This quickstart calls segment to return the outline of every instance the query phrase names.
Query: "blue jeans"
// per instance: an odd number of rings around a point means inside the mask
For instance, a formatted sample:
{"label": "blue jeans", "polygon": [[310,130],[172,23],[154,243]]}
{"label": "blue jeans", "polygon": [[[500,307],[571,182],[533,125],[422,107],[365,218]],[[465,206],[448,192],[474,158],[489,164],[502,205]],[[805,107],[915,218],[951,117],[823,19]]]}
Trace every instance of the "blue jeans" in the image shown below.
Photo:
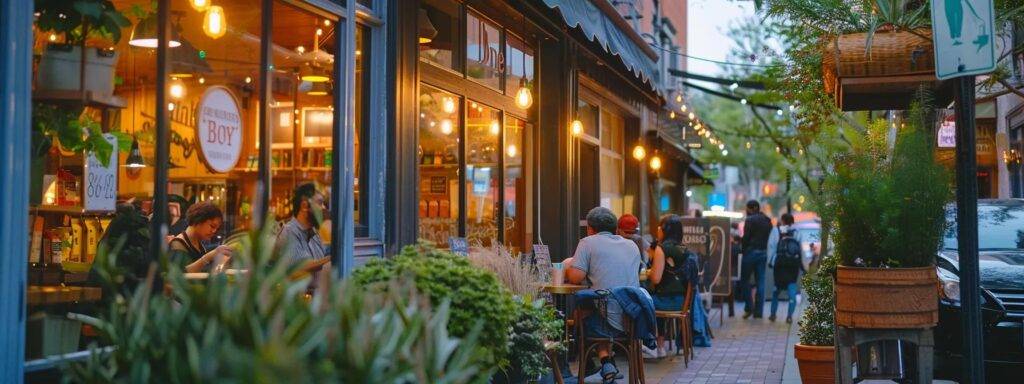
{"label": "blue jeans", "polygon": [[[791,318],[794,314],[797,302],[796,296],[798,292],[797,282],[793,282],[788,284],[786,288],[788,298],[787,318]],[[777,286],[773,291],[771,303],[771,316],[775,316],[778,306],[778,294],[782,291]]]}
{"label": "blue jeans", "polygon": [[[765,279],[767,256],[766,250],[753,250],[743,255],[740,284],[741,288],[740,293],[745,305],[744,309],[746,313],[753,313],[756,318],[761,318],[763,315],[763,309],[765,298]],[[751,287],[749,281],[752,273],[755,279],[756,297],[752,298],[750,291]]]}

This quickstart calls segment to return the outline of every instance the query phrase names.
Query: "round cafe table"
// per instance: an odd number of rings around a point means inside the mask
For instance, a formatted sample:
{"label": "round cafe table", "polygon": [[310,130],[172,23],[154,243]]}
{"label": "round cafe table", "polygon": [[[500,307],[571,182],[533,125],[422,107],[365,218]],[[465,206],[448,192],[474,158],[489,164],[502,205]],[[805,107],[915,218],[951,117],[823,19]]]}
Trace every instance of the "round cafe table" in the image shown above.
{"label": "round cafe table", "polygon": [[[589,288],[588,286],[571,284],[557,284],[545,283],[540,286],[541,290],[552,295],[554,303],[551,303],[556,309],[564,314],[564,325],[563,338],[562,342],[567,346],[569,345],[570,329],[567,300],[568,296],[572,295],[581,290]],[[555,375],[555,382],[559,384],[563,384],[566,377],[573,377],[569,369],[568,360],[568,355],[560,356],[556,353],[550,353],[549,355]]]}

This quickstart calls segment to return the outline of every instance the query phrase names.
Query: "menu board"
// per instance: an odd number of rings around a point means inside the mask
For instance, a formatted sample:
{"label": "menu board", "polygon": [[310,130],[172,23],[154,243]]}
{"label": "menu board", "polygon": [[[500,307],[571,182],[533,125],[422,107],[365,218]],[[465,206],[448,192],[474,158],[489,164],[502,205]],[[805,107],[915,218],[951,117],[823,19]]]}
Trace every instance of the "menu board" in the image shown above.
{"label": "menu board", "polygon": [[706,290],[717,296],[727,296],[731,293],[732,285],[730,277],[732,269],[730,254],[731,245],[729,236],[730,230],[730,223],[728,218],[711,217],[713,218],[683,218],[683,244],[689,250],[697,254],[699,261],[699,277],[702,290]]}
{"label": "menu board", "polygon": [[89,153],[84,171],[84,211],[115,211],[118,186],[118,145],[117,138],[112,134],[103,134],[105,140],[113,146],[108,163],[105,165],[96,157],[95,153]]}
{"label": "menu board", "polygon": [[469,249],[467,239],[462,237],[449,237],[448,241],[449,243],[449,248],[450,252],[456,255],[463,256],[468,256]]}

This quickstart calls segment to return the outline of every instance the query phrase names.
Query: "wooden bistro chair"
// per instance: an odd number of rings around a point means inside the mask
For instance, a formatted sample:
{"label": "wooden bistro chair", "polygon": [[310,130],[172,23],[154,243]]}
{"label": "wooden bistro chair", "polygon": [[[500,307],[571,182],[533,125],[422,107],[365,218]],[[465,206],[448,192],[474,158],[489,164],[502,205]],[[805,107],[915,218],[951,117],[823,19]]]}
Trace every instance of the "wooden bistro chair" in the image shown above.
{"label": "wooden bistro chair", "polygon": [[666,339],[670,340],[671,345],[677,345],[676,341],[677,336],[682,332],[682,350],[677,346],[676,351],[677,356],[681,351],[684,358],[684,366],[688,367],[688,363],[693,357],[693,337],[691,315],[691,308],[694,296],[694,288],[693,284],[688,284],[683,305],[680,311],[655,311],[656,318],[665,320],[667,331]]}
{"label": "wooden bistro chair", "polygon": [[[623,336],[614,338],[605,338],[587,337],[583,320],[587,315],[604,316],[608,313],[598,313],[604,309],[602,305],[595,305],[595,309],[591,311],[578,309],[574,311],[573,316],[576,333],[578,350],[577,361],[579,367],[578,372],[579,382],[582,383],[586,374],[586,366],[592,353],[596,353],[597,342],[606,342],[610,344],[612,352],[618,348],[625,351],[627,355],[628,372],[627,383],[632,384],[645,384],[644,365],[641,350],[641,342],[633,327],[633,319],[623,313],[622,319],[624,330]],[[600,300],[615,300],[610,296],[593,300],[596,302]]]}

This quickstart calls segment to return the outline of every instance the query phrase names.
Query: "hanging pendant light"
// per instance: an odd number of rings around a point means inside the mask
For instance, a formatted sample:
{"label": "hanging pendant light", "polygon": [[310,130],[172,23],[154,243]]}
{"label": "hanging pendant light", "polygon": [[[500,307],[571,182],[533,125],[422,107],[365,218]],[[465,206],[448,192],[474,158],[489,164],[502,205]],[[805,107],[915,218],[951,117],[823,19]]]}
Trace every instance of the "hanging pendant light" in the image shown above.
{"label": "hanging pendant light", "polygon": [[175,99],[181,99],[186,95],[186,90],[184,82],[180,79],[176,78],[172,78],[171,84],[168,89],[168,92],[171,97]]}
{"label": "hanging pendant light", "polygon": [[575,136],[579,136],[583,131],[583,125],[581,121],[579,120],[573,120],[571,123],[570,127],[571,129],[571,133]]}
{"label": "hanging pendant light", "polygon": [[527,109],[531,106],[533,101],[531,92],[529,88],[525,84],[525,80],[521,79],[518,91],[517,91],[515,100],[517,105],[518,106],[523,109]]}
{"label": "hanging pendant light", "polygon": [[637,144],[633,149],[632,154],[635,160],[642,161],[646,156],[646,149],[641,144]]}
{"label": "hanging pendant light", "polygon": [[208,36],[214,39],[217,39],[223,36],[226,32],[227,28],[226,19],[223,8],[219,6],[210,6],[207,10],[204,17],[203,30]]}
{"label": "hanging pendant light", "polygon": [[139,147],[139,143],[136,137],[133,137],[133,140],[130,149],[128,157],[126,159],[125,167],[131,169],[138,169],[146,167],[146,165],[143,158]]}
{"label": "hanging pendant light", "polygon": [[436,36],[438,32],[431,21],[427,13],[426,9],[420,8],[418,14],[418,38],[419,44],[426,44],[431,42]]}
{"label": "hanging pendant light", "polygon": [[[133,28],[129,41],[129,45],[138,47],[154,49],[158,47],[158,21],[157,16],[155,13],[144,19],[138,22]],[[168,47],[173,48],[181,46],[181,39],[176,28],[170,28]]]}
{"label": "hanging pendant light", "polygon": [[325,69],[314,63],[303,66],[300,70],[300,80],[307,81],[313,83],[319,83],[328,82],[330,79]]}
{"label": "hanging pendant light", "polygon": [[649,166],[651,170],[656,171],[660,170],[662,166],[662,161],[659,156],[656,154],[652,156],[649,162]]}
{"label": "hanging pendant light", "polygon": [[325,96],[330,94],[330,84],[326,82],[313,82],[311,88],[307,95],[314,96]]}

